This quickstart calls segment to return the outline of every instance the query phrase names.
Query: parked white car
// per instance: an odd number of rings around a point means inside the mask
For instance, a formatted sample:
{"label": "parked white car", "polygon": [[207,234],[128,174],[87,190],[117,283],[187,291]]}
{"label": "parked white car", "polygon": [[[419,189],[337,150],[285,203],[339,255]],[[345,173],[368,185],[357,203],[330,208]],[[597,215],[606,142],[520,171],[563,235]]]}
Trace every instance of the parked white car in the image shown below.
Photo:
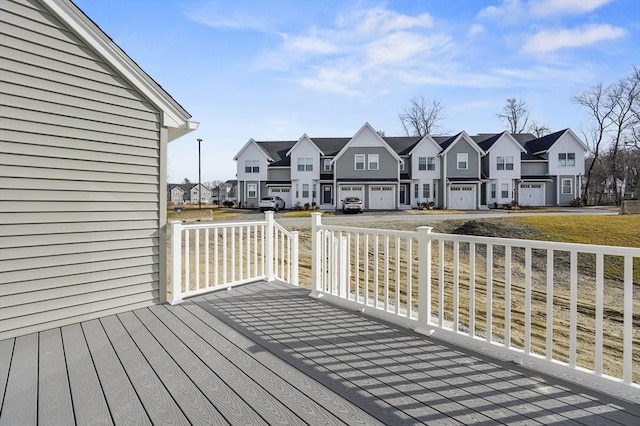
{"label": "parked white car", "polygon": [[272,210],[277,211],[285,208],[285,203],[283,199],[277,196],[265,196],[260,199],[259,203],[259,207],[260,211]]}
{"label": "parked white car", "polygon": [[361,199],[357,197],[346,197],[343,201],[342,209],[344,213],[352,212],[359,213],[363,212],[363,204]]}

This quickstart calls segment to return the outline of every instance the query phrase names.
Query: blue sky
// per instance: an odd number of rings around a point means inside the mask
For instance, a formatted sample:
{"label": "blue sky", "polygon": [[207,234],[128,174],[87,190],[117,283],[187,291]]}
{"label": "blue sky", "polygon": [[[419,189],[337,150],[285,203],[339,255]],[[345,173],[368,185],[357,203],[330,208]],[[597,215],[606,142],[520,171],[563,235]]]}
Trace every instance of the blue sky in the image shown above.
{"label": "blue sky", "polygon": [[169,144],[169,180],[176,183],[186,177],[197,182],[197,138],[202,138],[202,181],[234,179],[236,171],[234,156],[248,140],[296,140],[305,133],[312,137],[351,136],[366,122],[390,136],[404,135],[398,114],[416,96],[440,100],[444,107],[443,131],[451,132],[466,131],[471,135],[505,130],[497,115],[509,96],[527,101],[532,119],[545,124],[553,131],[569,127],[579,135],[587,117],[580,107],[571,102],[571,97],[598,83],[611,83],[630,73],[633,66],[640,66],[640,0],[544,0],[304,1],[76,0],[76,4],[200,123],[198,130]]}

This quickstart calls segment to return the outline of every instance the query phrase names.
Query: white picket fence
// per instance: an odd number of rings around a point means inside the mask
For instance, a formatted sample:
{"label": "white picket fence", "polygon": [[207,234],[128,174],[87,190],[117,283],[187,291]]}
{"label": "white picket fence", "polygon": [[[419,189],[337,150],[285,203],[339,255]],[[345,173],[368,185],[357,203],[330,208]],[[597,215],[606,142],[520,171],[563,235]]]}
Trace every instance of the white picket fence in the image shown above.
{"label": "white picket fence", "polygon": [[[632,372],[640,357],[638,302],[634,318],[634,294],[640,284],[633,281],[633,262],[640,258],[640,249],[433,233],[431,227],[420,227],[413,231],[404,231],[322,225],[320,213],[312,216],[312,297],[325,297],[329,301],[403,323],[424,334],[436,334],[453,341],[492,352],[548,372],[555,371],[606,388],[610,386],[621,392],[640,392],[639,377]],[[604,365],[604,352],[618,354],[621,366]],[[621,279],[613,280],[605,270],[616,266],[622,273]],[[585,328],[593,337],[591,342],[579,337],[579,329],[583,336]],[[618,342],[614,348],[605,343],[604,334]],[[616,292],[622,296],[618,302],[609,299]],[[585,304],[585,297],[593,299],[593,303]]]}
{"label": "white picket fence", "polygon": [[265,220],[259,221],[228,223],[193,223],[171,222],[171,293],[168,300],[172,305],[179,303],[185,298],[246,283],[263,280],[270,281],[277,280],[298,286],[298,233],[288,231],[274,221],[273,212],[265,212]]}

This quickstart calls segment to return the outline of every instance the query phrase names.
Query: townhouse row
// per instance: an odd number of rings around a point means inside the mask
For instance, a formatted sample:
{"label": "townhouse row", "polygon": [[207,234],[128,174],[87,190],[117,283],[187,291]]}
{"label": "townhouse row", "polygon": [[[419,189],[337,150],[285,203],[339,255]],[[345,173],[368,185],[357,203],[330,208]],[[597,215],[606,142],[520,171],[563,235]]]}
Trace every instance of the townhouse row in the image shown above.
{"label": "townhouse row", "polygon": [[476,210],[515,202],[522,206],[564,206],[579,196],[587,147],[569,128],[538,138],[530,134],[511,134],[507,132],[470,136],[464,131],[452,136],[396,137],[381,136],[366,122],[353,137],[333,138],[310,138],[305,134],[296,141],[248,141],[233,159],[237,162],[238,200],[242,207],[256,207],[262,196],[277,195],[284,199],[287,208],[297,205],[315,205],[322,209],[339,209],[344,197],[359,196],[368,210],[410,209],[426,202],[443,209]]}

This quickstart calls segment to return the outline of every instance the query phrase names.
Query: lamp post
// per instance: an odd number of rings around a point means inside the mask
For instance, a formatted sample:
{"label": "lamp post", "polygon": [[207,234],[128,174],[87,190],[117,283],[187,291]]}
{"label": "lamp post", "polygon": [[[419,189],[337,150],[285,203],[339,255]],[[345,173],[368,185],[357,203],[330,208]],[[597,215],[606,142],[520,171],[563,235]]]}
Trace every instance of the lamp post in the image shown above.
{"label": "lamp post", "polygon": [[198,170],[198,186],[199,208],[199,212],[201,209],[201,203],[202,199],[201,194],[201,145],[202,139],[198,138],[197,140],[198,144],[198,161],[199,165]]}

